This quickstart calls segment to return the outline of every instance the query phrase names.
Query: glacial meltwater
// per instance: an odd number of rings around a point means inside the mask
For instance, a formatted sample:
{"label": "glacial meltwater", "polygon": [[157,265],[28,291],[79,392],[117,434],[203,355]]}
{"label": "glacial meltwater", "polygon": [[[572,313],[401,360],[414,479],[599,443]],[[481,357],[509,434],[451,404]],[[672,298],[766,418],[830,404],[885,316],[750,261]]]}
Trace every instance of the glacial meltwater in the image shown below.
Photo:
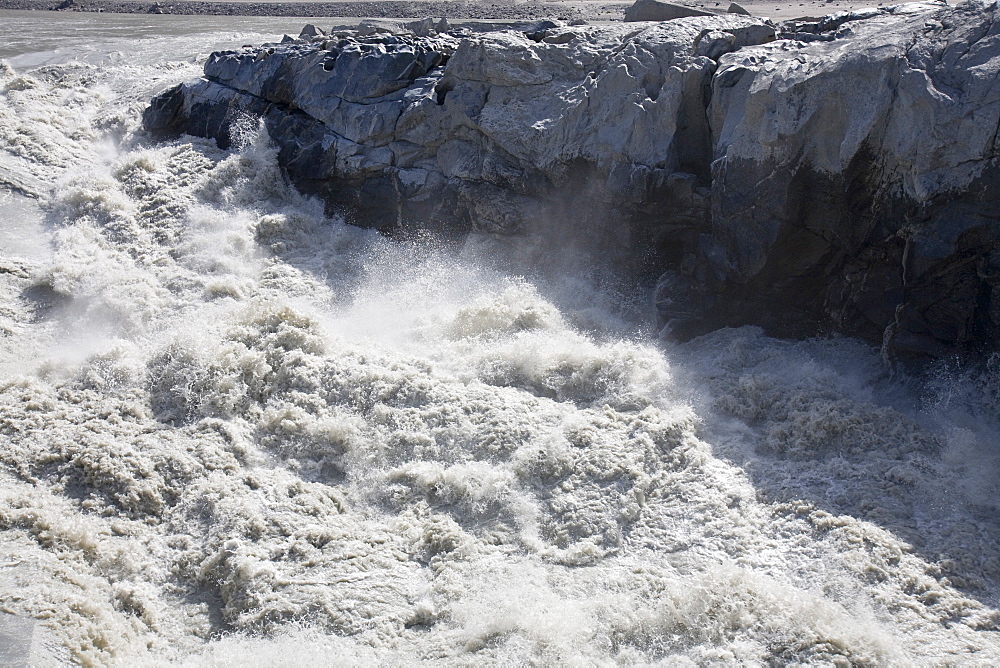
{"label": "glacial meltwater", "polygon": [[[94,665],[244,665],[433,664],[903,665],[1000,663],[1000,442],[1000,359],[967,368],[942,362],[918,375],[886,367],[876,349],[849,338],[779,341],[753,328],[723,330],[681,345],[659,341],[646,295],[582,272],[544,273],[490,250],[476,237],[460,247],[390,239],[325,215],[322,203],[299,194],[283,177],[266,134],[249,118],[231,150],[191,137],[155,144],[139,130],[140,113],[154,92],[199,75],[208,52],[297,34],[304,20],[0,12],[0,615],[45,638],[40,662]],[[18,647],[0,648],[15,663]]]}

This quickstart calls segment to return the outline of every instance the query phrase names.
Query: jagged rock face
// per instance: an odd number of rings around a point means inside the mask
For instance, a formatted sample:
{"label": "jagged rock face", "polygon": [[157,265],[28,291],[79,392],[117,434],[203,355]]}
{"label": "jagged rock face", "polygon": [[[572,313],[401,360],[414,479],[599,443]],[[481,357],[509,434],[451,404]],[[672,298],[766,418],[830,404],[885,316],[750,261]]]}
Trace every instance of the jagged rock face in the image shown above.
{"label": "jagged rock face", "polygon": [[467,36],[442,34],[431,37],[376,36],[264,46],[258,49],[213,54],[206,65],[204,79],[163,94],[146,112],[145,127],[156,132],[191,132],[228,142],[229,126],[241,115],[263,116],[290,174],[302,187],[357,212],[357,219],[387,230],[416,225],[445,230],[531,233],[541,224],[591,231],[591,239],[634,254],[636,227],[648,238],[707,221],[707,161],[711,138],[704,110],[716,57],[726,51],[774,39],[774,28],[752,17],[699,17],[659,24],[601,27],[560,27],[550,23],[524,29]]}
{"label": "jagged rock face", "polygon": [[742,306],[744,320],[755,310],[788,314],[788,326],[809,321],[879,340],[902,351],[940,353],[950,346],[971,346],[995,340],[1000,332],[1000,192],[995,165],[1000,114],[1000,26],[995,24],[996,5],[967,4],[952,8],[918,4],[832,16],[818,24],[819,34],[801,35],[813,41],[784,40],[722,56],[714,81],[710,115],[714,142],[712,223],[714,238],[724,252],[714,257],[721,288]]}
{"label": "jagged rock face", "polygon": [[886,351],[939,354],[964,347],[995,348],[1000,332],[1000,229],[996,134],[1000,119],[1000,45],[993,22],[996,7],[973,3],[954,7],[925,3],[837,14],[812,24],[789,25],[776,42],[774,26],[754,17],[730,15],[602,27],[542,24],[517,30],[471,34],[467,29],[419,37],[380,34],[293,42],[213,55],[206,66],[206,79],[173,89],[154,100],[143,120],[154,133],[190,132],[228,142],[231,125],[241,116],[263,117],[289,174],[302,188],[357,213],[357,220],[390,232],[417,226],[456,233],[542,234],[588,247],[617,262],[650,262],[663,275],[657,297],[663,322],[676,337],[692,336],[720,326],[756,323],[780,334],[806,335],[835,330],[886,343]]}

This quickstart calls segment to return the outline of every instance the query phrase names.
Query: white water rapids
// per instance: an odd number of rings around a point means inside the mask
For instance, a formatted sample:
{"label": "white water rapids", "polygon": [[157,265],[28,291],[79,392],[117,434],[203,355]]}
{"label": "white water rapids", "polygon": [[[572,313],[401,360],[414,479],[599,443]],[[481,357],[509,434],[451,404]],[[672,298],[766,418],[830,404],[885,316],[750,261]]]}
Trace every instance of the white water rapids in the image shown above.
{"label": "white water rapids", "polygon": [[251,127],[231,152],[194,137],[155,145],[138,130],[140,112],[154,91],[198,75],[208,51],[298,33],[302,20],[1,12],[0,20],[0,611],[35,620],[50,638],[51,660],[97,665],[512,664],[1000,664],[998,481],[1000,477],[1000,363],[969,371],[940,365],[918,379],[890,374],[870,346],[845,338],[795,342],[771,339],[752,328],[721,331],[680,346],[661,343],[643,322],[643,307],[618,308],[616,295],[575,277],[529,280],[477,259],[477,251],[389,240],[324,216],[322,205],[287,186],[266,137]]}

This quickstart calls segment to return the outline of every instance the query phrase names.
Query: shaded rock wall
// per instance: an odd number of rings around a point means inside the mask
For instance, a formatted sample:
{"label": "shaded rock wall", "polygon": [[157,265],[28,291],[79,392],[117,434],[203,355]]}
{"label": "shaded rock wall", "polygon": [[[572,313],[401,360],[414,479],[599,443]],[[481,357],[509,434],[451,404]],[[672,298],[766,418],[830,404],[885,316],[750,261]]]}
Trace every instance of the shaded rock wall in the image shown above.
{"label": "shaded rock wall", "polygon": [[713,167],[713,234],[726,253],[723,284],[743,286],[745,308],[773,308],[785,293],[796,294],[799,305],[829,326],[918,352],[943,352],[949,345],[967,346],[996,339],[1000,280],[998,242],[997,128],[1000,123],[1000,28],[995,23],[995,5],[972,4],[946,9],[932,5],[903,5],[893,13],[869,10],[853,21],[848,13],[825,22],[834,29],[816,35],[826,39],[802,42],[789,39],[723,56],[714,80],[710,114],[715,144]]}
{"label": "shaded rock wall", "polygon": [[863,336],[893,351],[937,355],[956,350],[995,348],[1000,321],[1000,238],[995,160],[1000,119],[999,60],[993,5],[970,3],[955,7],[924,3],[834,15],[817,22],[785,25],[775,42],[775,27],[755,17],[729,15],[602,27],[547,24],[475,34],[463,29],[425,35],[341,35],[213,54],[202,79],[163,93],[146,112],[145,127],[157,134],[193,133],[228,142],[231,125],[242,116],[263,117],[289,174],[303,188],[355,213],[357,221],[394,233],[420,226],[460,235],[472,230],[498,234],[543,235],[589,247],[614,262],[661,275],[657,301],[666,330],[682,338],[727,325],[758,323],[779,334],[806,335],[835,330]]}

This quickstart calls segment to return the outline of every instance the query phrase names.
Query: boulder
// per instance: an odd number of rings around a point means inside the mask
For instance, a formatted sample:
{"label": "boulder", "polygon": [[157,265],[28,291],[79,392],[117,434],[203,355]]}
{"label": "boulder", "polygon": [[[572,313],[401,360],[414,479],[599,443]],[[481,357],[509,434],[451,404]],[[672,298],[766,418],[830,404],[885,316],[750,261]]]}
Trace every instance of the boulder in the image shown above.
{"label": "boulder", "polygon": [[661,0],[638,0],[625,11],[624,22],[653,21],[666,21],[689,17],[702,16],[714,16],[713,12],[708,11],[673,3],[665,2]]}
{"label": "boulder", "polygon": [[406,23],[404,27],[412,34],[419,37],[425,37],[433,35],[436,31],[434,19],[430,18],[426,18],[421,20]]}
{"label": "boulder", "polygon": [[733,2],[729,6],[726,13],[744,15],[748,16],[752,13],[737,3]]}
{"label": "boulder", "polygon": [[695,50],[696,54],[707,57],[713,60],[717,60],[721,55],[736,50],[735,37],[733,33],[715,30],[707,30],[695,40]]}
{"label": "boulder", "polygon": [[402,35],[410,32],[401,22],[382,19],[364,19],[359,24],[357,30],[358,36],[365,36],[379,34]]}
{"label": "boulder", "polygon": [[326,36],[326,33],[312,24],[306,24],[301,31],[299,35],[299,39],[312,40]]}

